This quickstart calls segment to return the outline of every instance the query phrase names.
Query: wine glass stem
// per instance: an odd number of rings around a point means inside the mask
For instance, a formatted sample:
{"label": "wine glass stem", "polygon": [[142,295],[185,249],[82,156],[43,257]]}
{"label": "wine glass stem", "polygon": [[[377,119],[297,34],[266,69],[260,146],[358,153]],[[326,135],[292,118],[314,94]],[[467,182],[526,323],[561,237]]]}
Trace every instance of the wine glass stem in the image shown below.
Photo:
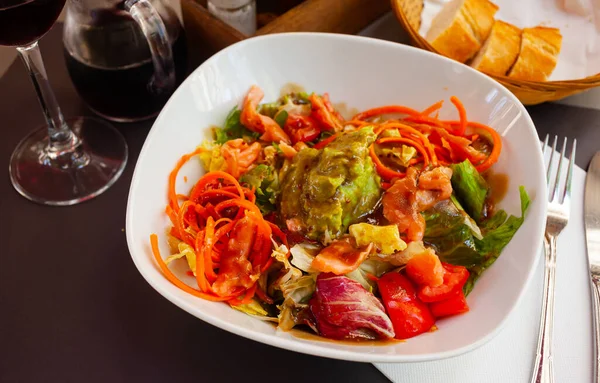
{"label": "wine glass stem", "polygon": [[80,140],[73,132],[66,123],[63,116],[55,96],[51,88],[41,55],[37,41],[27,46],[19,47],[17,49],[28,70],[37,94],[47,123],[49,140],[46,150],[46,154],[51,161],[72,153],[80,146]]}

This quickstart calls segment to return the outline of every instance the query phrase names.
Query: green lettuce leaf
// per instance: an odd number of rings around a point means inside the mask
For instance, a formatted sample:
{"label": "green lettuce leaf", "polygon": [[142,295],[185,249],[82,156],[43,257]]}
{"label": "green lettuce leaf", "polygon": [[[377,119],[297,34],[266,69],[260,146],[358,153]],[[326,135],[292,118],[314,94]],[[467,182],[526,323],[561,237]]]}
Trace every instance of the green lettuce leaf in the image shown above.
{"label": "green lettuce leaf", "polygon": [[283,96],[282,99],[283,104],[293,103],[296,104],[310,104],[309,97],[310,99],[311,94],[306,92],[292,92],[294,93],[290,93]]}
{"label": "green lettuce leaf", "polygon": [[483,230],[488,231],[488,232],[497,228],[508,219],[508,214],[503,210],[499,210],[491,217],[483,222],[482,221],[481,227]]}
{"label": "green lettuce leaf", "polygon": [[522,185],[520,189],[521,209],[521,217],[509,216],[504,210],[497,211],[493,216],[482,222],[479,227],[465,218],[464,213],[460,208],[460,204],[456,205],[450,200],[441,202],[432,208],[423,213],[426,223],[426,227],[423,242],[434,249],[443,262],[467,267],[470,272],[470,277],[464,288],[465,295],[470,293],[476,281],[487,268],[491,266],[500,255],[505,246],[509,243],[524,221],[526,212],[530,203],[530,199]]}
{"label": "green lettuce leaf", "polygon": [[270,103],[266,103],[259,105],[258,112],[269,117],[274,118],[277,113],[282,105],[280,101]]}
{"label": "green lettuce leaf", "polygon": [[439,257],[443,262],[467,267],[471,267],[481,262],[482,258],[476,247],[472,229],[465,217],[450,199],[437,204],[432,208],[423,213],[426,223],[426,227],[424,235],[423,242],[434,249]]}
{"label": "green lettuce leaf", "polygon": [[288,112],[284,110],[282,110],[278,112],[274,117],[275,123],[276,121],[278,125],[283,128],[284,127],[288,117]]}
{"label": "green lettuce leaf", "polygon": [[457,198],[468,214],[477,222],[481,222],[484,217],[484,212],[486,199],[489,187],[485,180],[474,167],[468,159],[461,163],[451,165],[453,173],[451,180],[452,186]]}
{"label": "green lettuce leaf", "polygon": [[249,140],[256,140],[260,135],[259,133],[253,132],[243,126],[240,121],[241,111],[235,106],[231,111],[226,118],[223,128],[214,128],[215,140],[216,144],[222,144],[232,139],[243,138]]}
{"label": "green lettuce leaf", "polygon": [[[473,267],[470,271],[470,277],[464,288],[465,295],[471,292],[475,282],[481,275],[483,271],[492,265],[500,255],[505,246],[510,242],[515,234],[523,223],[530,204],[530,199],[524,187],[520,186],[519,190],[521,203],[521,216],[519,217],[512,215],[506,219],[506,212],[502,210],[498,211],[489,221],[488,225],[491,229],[487,230],[482,240],[475,240],[476,246],[480,253],[485,254],[485,258],[480,264]],[[505,219],[502,223],[498,224],[501,219]]]}

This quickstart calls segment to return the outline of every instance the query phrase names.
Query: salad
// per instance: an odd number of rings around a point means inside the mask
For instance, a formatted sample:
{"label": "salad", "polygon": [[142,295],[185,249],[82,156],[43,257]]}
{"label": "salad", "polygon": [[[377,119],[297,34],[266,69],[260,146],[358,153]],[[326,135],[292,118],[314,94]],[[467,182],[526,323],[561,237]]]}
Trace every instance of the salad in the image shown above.
{"label": "salad", "polygon": [[[221,128],[213,128],[214,138],[180,159],[169,177],[168,203],[165,211],[172,224],[166,236],[172,253],[163,260],[155,233],[150,236],[154,256],[164,275],[181,289],[200,298],[220,302],[262,320],[275,322],[278,328],[287,332],[296,326],[334,340],[406,339],[437,329],[436,320],[470,311],[466,298],[483,272],[495,262],[523,222],[530,200],[524,188],[520,186],[521,216],[512,216],[494,207],[494,191],[487,179],[502,150],[502,138],[490,127],[467,120],[467,112],[456,96],[449,99],[458,111],[458,121],[446,121],[438,118],[442,100],[421,112],[398,104],[366,110],[347,121],[332,105],[327,94],[292,92],[271,103],[262,103],[263,91],[255,85],[248,92],[240,108],[234,107]],[[206,171],[187,195],[176,194],[175,184],[179,169],[191,158],[200,158]],[[169,268],[174,261],[187,264],[188,276],[178,277]]]}

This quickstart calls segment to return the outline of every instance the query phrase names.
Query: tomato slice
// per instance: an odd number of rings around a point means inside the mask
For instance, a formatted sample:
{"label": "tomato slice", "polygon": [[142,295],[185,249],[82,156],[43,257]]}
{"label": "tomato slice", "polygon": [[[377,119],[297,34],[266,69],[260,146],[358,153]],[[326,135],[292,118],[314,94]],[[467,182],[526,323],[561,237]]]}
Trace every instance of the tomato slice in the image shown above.
{"label": "tomato slice", "polygon": [[461,291],[469,276],[469,272],[465,267],[452,265],[446,263],[442,263],[444,270],[443,284],[436,287],[424,286],[418,291],[418,298],[427,303],[443,301],[452,297]]}
{"label": "tomato slice", "polygon": [[464,313],[469,311],[469,307],[466,301],[463,291],[462,290],[450,298],[439,302],[431,303],[429,307],[432,313],[435,318],[440,318],[459,314]]}
{"label": "tomato slice", "polygon": [[321,133],[318,122],[309,116],[293,115],[289,115],[284,126],[284,130],[290,137],[293,144],[300,142],[309,142],[315,140]]}
{"label": "tomato slice", "polygon": [[418,299],[413,284],[409,279],[397,272],[390,272],[383,275],[377,282],[379,290],[383,300],[384,305],[393,325],[396,339],[408,339],[430,330],[434,324],[435,320],[427,305]]}

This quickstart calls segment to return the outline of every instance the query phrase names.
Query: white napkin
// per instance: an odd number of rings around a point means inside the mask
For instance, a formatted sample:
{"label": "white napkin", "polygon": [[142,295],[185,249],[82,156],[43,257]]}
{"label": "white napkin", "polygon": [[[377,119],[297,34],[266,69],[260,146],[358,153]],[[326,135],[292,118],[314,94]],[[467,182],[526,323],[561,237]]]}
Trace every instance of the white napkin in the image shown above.
{"label": "white napkin", "polygon": [[[375,364],[393,383],[448,383],[452,382],[471,383],[505,383],[530,382],[537,341],[542,296],[544,259],[541,259],[532,282],[522,300],[507,322],[505,328],[492,340],[478,349],[457,357],[431,362],[396,364]],[[593,366],[591,303],[583,219],[583,202],[585,178],[585,171],[577,167],[574,171],[571,218],[568,225],[559,238],[558,246],[555,309],[554,348],[554,359],[555,379],[556,383],[578,383],[591,382]]]}

